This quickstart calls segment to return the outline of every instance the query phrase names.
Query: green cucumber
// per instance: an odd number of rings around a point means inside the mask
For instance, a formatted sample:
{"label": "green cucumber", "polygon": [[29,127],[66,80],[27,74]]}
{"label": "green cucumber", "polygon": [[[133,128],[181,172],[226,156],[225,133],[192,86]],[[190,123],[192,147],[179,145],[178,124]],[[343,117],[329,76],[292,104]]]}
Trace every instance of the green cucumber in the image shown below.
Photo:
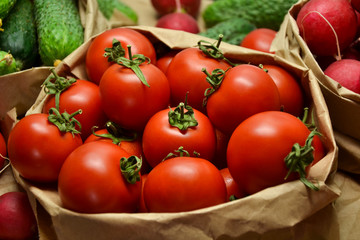
{"label": "green cucumber", "polygon": [[38,59],[37,38],[34,14],[33,9],[33,4],[31,0],[18,0],[14,7],[10,12],[7,18],[3,20],[3,25],[4,31],[0,33],[0,49],[11,53],[17,61],[18,67],[20,69],[24,69],[28,68],[33,67]]}
{"label": "green cucumber", "polygon": [[40,57],[44,65],[49,66],[55,65],[57,61],[61,61],[62,60],[80,46],[84,41],[84,30],[81,21],[77,5],[78,1],[72,0],[34,0],[35,14],[35,19],[37,27],[39,50]]}
{"label": "green cucumber", "polygon": [[6,18],[10,11],[14,6],[16,2],[16,0],[0,0],[0,19],[2,19],[2,21],[5,17]]}
{"label": "green cucumber", "polygon": [[117,10],[123,14],[132,21],[136,24],[138,23],[138,16],[136,12],[130,7],[126,4],[122,2],[120,1],[122,0],[97,0],[100,12],[102,13],[107,20],[110,20],[113,15],[115,10]]}
{"label": "green cucumber", "polygon": [[217,24],[203,32],[200,32],[199,35],[218,40],[220,34],[224,35],[222,41],[225,42],[236,45],[239,45],[247,34],[253,30],[256,29],[256,26],[248,21],[248,20],[241,18],[234,18],[221,22]]}
{"label": "green cucumber", "polygon": [[211,27],[219,23],[230,19],[236,17],[244,18],[245,19],[256,25],[257,28],[269,28],[277,31],[279,29],[282,22],[289,9],[298,1],[296,0],[219,0],[212,3],[205,8],[202,14],[203,19],[207,28]]}
{"label": "green cucumber", "polygon": [[0,76],[18,71],[19,70],[16,65],[16,62],[12,55],[9,53],[4,51],[0,51]]}

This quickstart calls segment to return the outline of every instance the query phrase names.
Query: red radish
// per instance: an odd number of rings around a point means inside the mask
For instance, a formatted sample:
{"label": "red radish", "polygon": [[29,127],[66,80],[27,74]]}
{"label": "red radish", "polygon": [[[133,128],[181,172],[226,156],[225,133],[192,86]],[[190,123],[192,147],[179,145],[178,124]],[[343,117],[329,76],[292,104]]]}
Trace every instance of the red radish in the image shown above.
{"label": "red radish", "polygon": [[360,61],[352,59],[342,59],[331,64],[325,69],[324,74],[330,77],[344,87],[356,93],[360,94]]}
{"label": "red radish", "polygon": [[[151,0],[152,5],[160,16],[167,14],[172,13],[177,10],[176,0]],[[198,17],[197,16],[200,10],[201,0],[181,0],[181,9],[185,12],[189,14],[194,17]]]}
{"label": "red radish", "polygon": [[353,42],[357,32],[357,17],[353,8],[348,0],[310,0],[300,10],[296,19],[301,35],[307,44],[312,53],[319,56],[329,56],[337,54],[339,56],[341,55],[341,51],[347,47]]}
{"label": "red radish", "polygon": [[7,192],[0,196],[0,239],[14,240],[31,239],[36,236],[37,230],[37,224],[35,216],[33,212],[27,196],[24,192]]}
{"label": "red radish", "polygon": [[176,30],[180,30],[196,34],[199,33],[199,29],[198,24],[195,18],[190,15],[186,13],[181,12],[181,5],[180,0],[176,0],[176,12],[170,13],[163,16],[159,19],[156,25],[156,27],[171,29]]}
{"label": "red radish", "polygon": [[354,9],[358,11],[360,11],[360,0],[351,0],[351,3]]}

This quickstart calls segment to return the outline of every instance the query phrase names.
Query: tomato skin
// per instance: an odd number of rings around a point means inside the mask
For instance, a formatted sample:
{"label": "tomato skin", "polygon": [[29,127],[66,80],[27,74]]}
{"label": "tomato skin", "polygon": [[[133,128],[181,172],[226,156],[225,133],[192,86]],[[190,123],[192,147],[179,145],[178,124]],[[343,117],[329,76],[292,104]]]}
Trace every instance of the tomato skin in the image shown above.
{"label": "tomato skin", "polygon": [[242,189],[240,189],[240,188],[231,175],[228,168],[227,167],[225,168],[220,169],[220,172],[224,179],[226,185],[227,191],[227,198],[229,202],[230,200],[230,198],[235,195],[236,199],[239,199],[245,196],[245,195]]}
{"label": "tomato skin", "polygon": [[[102,109],[101,102],[99,87],[95,83],[85,80],[78,79],[74,84],[60,94],[59,107],[60,113],[65,111],[70,114],[75,112],[81,109],[82,113],[74,117],[81,123],[81,136],[84,141],[92,132],[92,127],[94,126],[103,127],[107,120],[106,116]],[[55,107],[55,97],[51,96],[45,101],[42,111],[44,113],[48,113],[50,108]]]}
{"label": "tomato skin", "polygon": [[279,66],[275,65],[268,65],[266,64],[262,67],[267,70],[269,75],[271,76],[278,88],[280,96],[280,103],[284,111],[289,113],[295,116],[300,117],[304,110],[304,97],[302,89],[300,83],[296,79],[296,78],[283,68]]}
{"label": "tomato skin", "polygon": [[225,70],[231,67],[228,63],[222,60],[221,61],[208,57],[198,48],[186,48],[178,53],[173,59],[169,65],[166,74],[170,84],[171,94],[171,103],[173,107],[184,101],[186,95],[188,92],[188,104],[194,108],[202,112],[206,112],[203,106],[204,93],[206,89],[210,87],[210,85],[206,79],[206,74],[202,72],[202,68],[206,68],[207,71],[211,73],[214,69],[219,68]]}
{"label": "tomato skin", "polygon": [[248,33],[240,44],[240,46],[268,53],[275,53],[270,51],[270,49],[272,42],[276,36],[277,32],[271,29],[263,28],[258,28]]}
{"label": "tomato skin", "polygon": [[[195,151],[200,154],[200,157],[211,161],[214,157],[216,146],[216,140],[215,131],[209,119],[204,114],[193,108],[195,118],[198,122],[198,125],[194,127],[190,127],[186,130],[182,131],[177,128],[170,125],[168,114],[170,110],[168,109],[164,109],[152,116],[145,127],[142,138],[142,146],[145,157],[150,166],[154,167],[160,163],[169,153],[172,153],[180,147],[189,152],[190,156],[193,156],[193,152]],[[176,108],[172,108],[173,111]]]}
{"label": "tomato skin", "polygon": [[[268,111],[254,115],[243,122],[235,129],[229,141],[227,152],[227,158],[228,168],[235,181],[247,194],[252,194],[269,187],[299,178],[296,173],[291,173],[287,180],[284,179],[288,171],[285,164],[284,159],[291,151],[293,144],[298,143],[303,146],[310,132],[310,131],[303,122],[291,114],[279,111]],[[318,162],[324,155],[324,148],[319,137],[315,136],[312,144],[315,149],[314,154],[314,162]]]}
{"label": "tomato skin", "polygon": [[220,86],[208,99],[206,107],[208,116],[214,126],[225,134],[230,135],[239,124],[247,118],[259,112],[274,110],[280,110],[280,99],[278,90],[276,85],[270,76],[263,70],[256,66],[248,64],[241,64],[227,71],[223,80]]}
{"label": "tomato skin", "polygon": [[58,188],[59,195],[63,205],[65,208],[79,212],[88,213],[110,213],[108,212],[118,213],[122,212],[127,213],[136,212],[139,204],[141,191],[141,180],[133,184],[128,183],[122,175],[120,168],[120,160],[123,156],[127,158],[131,156],[126,151],[114,144],[104,141],[97,141],[84,144],[72,152],[65,161],[59,175]]}
{"label": "tomato skin", "polygon": [[99,85],[103,110],[110,120],[118,124],[124,128],[140,132],[144,129],[145,125],[151,116],[160,110],[164,109],[169,106],[170,92],[169,84],[165,75],[159,68],[152,64],[141,64],[140,68],[144,75],[150,87],[144,85],[131,69],[120,66],[116,64],[111,66],[104,74]]}
{"label": "tomato skin", "polygon": [[143,191],[144,187],[148,174],[143,174],[142,177],[142,186],[141,195],[139,207],[138,212],[141,213],[147,213],[148,211],[148,210],[145,204],[144,196]]}
{"label": "tomato skin", "polygon": [[187,157],[176,157],[164,161],[157,165],[148,175],[144,187],[144,198],[147,209],[151,212],[177,212],[194,210],[207,207],[212,206],[226,202],[226,188],[224,180],[219,170],[209,161],[201,158]]}
{"label": "tomato skin", "polygon": [[107,30],[103,32],[94,38],[89,47],[87,51],[85,63],[86,63],[86,70],[89,78],[93,83],[99,84],[101,77],[107,68],[113,64],[112,62],[108,62],[107,58],[103,56],[105,52],[105,48],[112,48],[112,43],[114,38],[121,42],[122,47],[125,49],[125,57],[128,58],[128,52],[127,45],[130,45],[132,54],[142,54],[150,58],[151,61],[154,65],[156,62],[156,53],[154,47],[147,37],[133,29],[119,27]]}
{"label": "tomato skin", "polygon": [[48,121],[48,114],[38,113],[36,114],[28,115],[20,120],[11,131],[8,140],[8,154],[12,164],[19,173],[26,179],[38,182],[53,182],[57,180],[62,165],[68,155],[83,143],[79,134],[63,133],[54,125]]}
{"label": "tomato skin", "polygon": [[5,157],[7,157],[7,145],[4,137],[2,133],[0,133],[0,170],[1,170],[3,166],[5,161]]}
{"label": "tomato skin", "polygon": [[177,50],[170,50],[170,51],[161,57],[157,59],[156,66],[166,74],[166,72],[173,58],[179,51]]}

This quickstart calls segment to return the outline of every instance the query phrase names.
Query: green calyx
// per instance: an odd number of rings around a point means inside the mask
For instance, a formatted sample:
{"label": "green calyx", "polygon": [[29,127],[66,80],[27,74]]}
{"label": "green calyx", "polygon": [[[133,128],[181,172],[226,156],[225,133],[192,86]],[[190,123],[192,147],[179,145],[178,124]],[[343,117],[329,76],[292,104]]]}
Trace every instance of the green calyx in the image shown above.
{"label": "green calyx", "polygon": [[312,163],[314,159],[313,153],[314,149],[312,145],[312,142],[315,135],[322,135],[315,129],[310,132],[308,137],[305,142],[304,146],[300,146],[300,144],[296,143],[293,145],[292,150],[284,159],[286,166],[289,170],[285,178],[286,180],[292,172],[298,172],[301,182],[311,189],[317,191],[320,189],[316,186],[306,178],[307,173],[306,172],[306,167]]}
{"label": "green calyx", "polygon": [[110,48],[105,48],[104,58],[105,57],[109,58],[108,59],[108,62],[116,62],[118,58],[126,56],[125,55],[125,49],[122,47],[121,42],[114,38],[112,42],[112,47]]}
{"label": "green calyx", "polygon": [[140,174],[140,172],[142,164],[142,159],[136,156],[133,155],[128,158],[122,157],[120,160],[120,166],[121,172],[124,177],[127,181],[128,183],[133,184],[134,184],[141,179]]}
{"label": "green calyx", "polygon": [[[71,114],[67,113],[66,111],[62,113],[61,114],[57,108],[51,108],[49,111],[48,121],[56,125],[61,132],[69,132],[73,134],[80,134],[81,132],[81,125],[79,121],[74,118],[77,115],[82,113],[81,109]],[[77,126],[79,130],[76,129]]]}
{"label": "green calyx", "polygon": [[146,80],[140,68],[140,65],[144,63],[150,63],[150,58],[147,57],[141,54],[137,54],[133,55],[131,53],[131,46],[128,46],[129,58],[130,59],[128,59],[124,57],[123,56],[116,59],[116,63],[124,67],[132,69],[132,70],[137,76],[140,79],[142,83],[148,87],[150,87],[150,86]]}
{"label": "green calyx", "polygon": [[221,69],[217,69],[213,70],[211,74],[204,68],[202,68],[202,73],[203,71],[206,75],[206,80],[211,86],[211,87],[206,89],[204,93],[204,97],[203,104],[204,108],[206,106],[207,100],[210,96],[212,94],[219,88],[222,82],[224,77],[227,70],[225,71]]}
{"label": "green calyx", "polygon": [[137,133],[133,132],[130,132],[122,128],[117,124],[111,121],[108,121],[105,126],[107,130],[108,133],[100,134],[95,133],[94,130],[94,129],[98,127],[94,127],[92,128],[93,132],[92,134],[98,137],[102,138],[106,138],[111,139],[114,144],[119,145],[123,141],[134,141],[137,137]]}
{"label": "green calyx", "polygon": [[190,127],[194,127],[198,125],[198,121],[195,119],[194,112],[193,108],[191,106],[187,105],[187,97],[184,104],[182,101],[173,111],[170,107],[170,109],[168,115],[169,124],[174,127],[177,127],[179,130],[184,131],[188,129]]}
{"label": "green calyx", "polygon": [[224,35],[220,34],[216,45],[204,40],[202,40],[198,41],[198,46],[201,51],[207,56],[218,60],[224,60],[232,66],[236,66],[237,65],[233,63],[227,59],[219,48],[220,44]]}
{"label": "green calyx", "polygon": [[[181,146],[176,150],[173,151],[175,152],[171,152],[161,161],[164,161],[170,158],[179,157],[190,157],[190,153],[186,150],[185,150],[183,146]],[[200,157],[200,154],[195,151],[194,150],[193,155],[196,157]]]}

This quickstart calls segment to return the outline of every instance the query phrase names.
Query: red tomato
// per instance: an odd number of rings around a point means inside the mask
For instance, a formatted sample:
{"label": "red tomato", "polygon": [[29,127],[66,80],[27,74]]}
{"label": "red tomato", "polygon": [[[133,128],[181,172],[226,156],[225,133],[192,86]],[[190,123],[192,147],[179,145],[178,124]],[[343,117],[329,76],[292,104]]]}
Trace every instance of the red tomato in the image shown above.
{"label": "red tomato", "polygon": [[270,51],[270,49],[271,45],[277,33],[277,32],[271,29],[264,28],[260,28],[252,31],[247,34],[244,38],[240,44],[240,46],[260,51],[270,53],[274,53]]}
{"label": "red tomato", "polygon": [[[84,80],[79,79],[74,83],[67,89],[60,94],[59,107],[59,111],[62,112],[67,111],[65,112],[71,113],[75,112],[80,109],[83,112],[75,117],[81,124],[81,136],[84,141],[92,132],[92,127],[95,126],[103,127],[106,122],[107,118],[105,114],[102,109],[100,95],[99,87],[95,83]],[[55,106],[55,98],[53,94],[52,96],[48,98],[44,104],[43,109],[43,113],[48,113],[49,109]]]}
{"label": "red tomato", "polygon": [[248,64],[241,64],[227,71],[219,88],[212,94],[208,98],[206,107],[208,116],[211,121],[217,129],[228,135],[230,135],[239,124],[247,118],[257,113],[272,110],[280,110],[280,99],[278,90],[276,85],[270,76],[262,69],[256,66]]}
{"label": "red tomato", "polygon": [[157,112],[167,107],[169,103],[170,93],[169,84],[165,75],[161,70],[151,63],[149,64],[141,64],[140,68],[150,87],[143,84],[135,73],[131,69],[115,64],[110,67],[104,74],[99,85],[103,108],[105,113],[109,118],[112,121],[124,128],[140,132],[144,129],[145,125],[151,116]]}
{"label": "red tomato", "polygon": [[[197,126],[187,128],[186,130],[181,130],[174,126],[170,125],[168,113],[171,110],[165,109],[160,111],[151,117],[144,130],[142,138],[142,145],[144,154],[147,161],[153,168],[162,161],[169,153],[173,153],[181,147],[185,150],[192,156],[193,156],[194,151],[198,153],[200,157],[211,161],[214,156],[216,145],[216,141],[215,132],[209,119],[204,114],[193,108],[195,119],[199,122]],[[176,108],[170,108],[173,110]]]}
{"label": "red tomato", "polygon": [[239,199],[245,196],[244,192],[243,191],[234,180],[230,173],[228,168],[224,168],[220,170],[220,172],[224,179],[226,185],[227,191],[227,198],[229,202],[234,196],[236,198],[234,199]]}
{"label": "red tomato", "polygon": [[271,76],[278,88],[280,96],[280,103],[282,107],[283,111],[287,112],[297,117],[301,116],[304,110],[304,98],[302,89],[300,83],[296,79],[296,78],[283,68],[279,66],[273,65],[264,65],[263,68],[267,70],[269,75]]}
{"label": "red tomato", "polygon": [[173,59],[168,67],[166,74],[170,84],[171,94],[171,103],[173,107],[184,101],[186,94],[188,94],[188,104],[194,108],[202,112],[206,112],[203,106],[204,93],[206,89],[210,87],[210,85],[206,79],[206,75],[202,72],[202,68],[206,68],[210,72],[217,68],[225,70],[231,67],[229,64],[223,60],[220,61],[207,56],[198,48],[186,48],[178,53]]}
{"label": "red tomato", "polygon": [[219,170],[209,161],[201,158],[187,157],[177,157],[163,161],[157,165],[148,175],[144,187],[144,198],[147,209],[151,212],[177,212],[194,210],[207,207],[212,206],[226,202],[227,195],[225,182]]}
{"label": "red tomato", "polygon": [[[277,111],[267,111],[252,116],[244,121],[236,128],[229,141],[227,152],[227,160],[229,171],[240,188],[244,189],[247,194],[252,194],[269,187],[299,178],[296,173],[291,173],[287,180],[284,179],[288,171],[284,159],[291,151],[294,144],[297,143],[303,146],[310,133],[310,131],[304,123],[296,117],[288,113]],[[312,145],[315,149],[313,153],[315,163],[321,159],[324,155],[324,148],[319,137],[315,136],[313,139]]]}
{"label": "red tomato", "polygon": [[152,63],[155,64],[156,62],[156,53],[154,47],[147,37],[140,33],[132,29],[119,27],[107,30],[96,36],[90,45],[87,51],[86,58],[86,70],[89,78],[93,83],[99,84],[101,77],[105,71],[109,66],[113,64],[112,62],[108,62],[107,58],[103,56],[105,52],[105,48],[112,48],[112,43],[114,38],[119,41],[120,41],[122,46],[125,50],[125,57],[128,57],[128,52],[127,45],[131,45],[131,50],[132,54],[142,54],[150,58]]}
{"label": "red tomato", "polygon": [[1,170],[4,164],[5,159],[7,156],[7,149],[6,142],[4,138],[3,134],[0,133],[0,170]]}
{"label": "red tomato", "polygon": [[156,66],[165,73],[166,73],[168,67],[173,58],[179,51],[177,50],[170,50],[170,51],[161,57],[157,59]]}
{"label": "red tomato", "polygon": [[62,167],[59,175],[58,190],[61,201],[64,207],[78,212],[91,213],[96,213],[123,212],[127,213],[136,212],[139,205],[141,190],[141,180],[133,184],[127,182],[121,171],[120,164],[120,159],[124,157],[126,158],[131,157],[126,151],[112,143],[101,141],[97,141],[84,144],[72,152],[67,158]]}
{"label": "red tomato", "polygon": [[227,166],[226,157],[227,146],[230,136],[227,135],[221,132],[220,130],[216,129],[215,128],[216,142],[216,147],[214,160],[212,161],[217,168],[220,169],[224,168]]}
{"label": "red tomato", "polygon": [[146,179],[147,179],[148,174],[143,174],[142,177],[142,186],[141,195],[139,207],[138,212],[141,213],[147,213],[148,211],[148,210],[145,204],[143,191]]}
{"label": "red tomato", "polygon": [[59,172],[62,165],[66,158],[71,152],[82,144],[82,140],[79,134],[68,132],[64,133],[59,131],[58,127],[48,121],[48,114],[39,113],[26,116],[19,121],[10,132],[8,143],[8,155],[12,164],[20,174],[20,175],[29,180],[40,182],[52,182],[58,179]]}

